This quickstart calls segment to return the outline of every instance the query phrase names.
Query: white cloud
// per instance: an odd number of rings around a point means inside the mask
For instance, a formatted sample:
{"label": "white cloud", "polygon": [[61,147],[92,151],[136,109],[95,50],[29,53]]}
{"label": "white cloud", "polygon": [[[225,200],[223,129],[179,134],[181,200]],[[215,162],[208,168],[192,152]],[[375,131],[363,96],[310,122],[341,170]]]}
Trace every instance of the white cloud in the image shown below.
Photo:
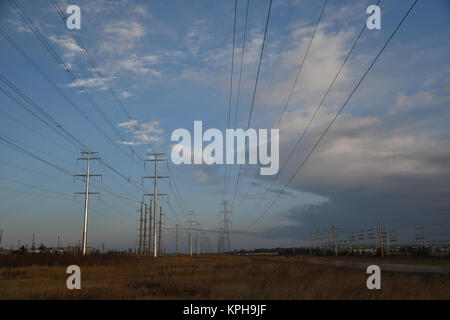
{"label": "white cloud", "polygon": [[146,34],[145,29],[141,24],[135,21],[117,21],[117,22],[106,24],[103,30],[104,38],[106,40],[102,42],[100,46],[101,50],[108,52],[112,54],[123,54],[127,51],[135,47],[138,40],[142,38]]}
{"label": "white cloud", "polygon": [[131,11],[132,13],[139,14],[143,16],[148,16],[147,8],[146,7],[141,5],[138,5],[134,7]]}
{"label": "white cloud", "polygon": [[27,33],[32,34],[32,32],[21,19],[8,19],[7,21],[14,27],[17,32],[22,33]]}
{"label": "white cloud", "polygon": [[136,120],[131,120],[127,122],[119,123],[118,125],[119,129],[121,127],[123,127],[127,128],[134,127],[137,125],[138,121]]}
{"label": "white cloud", "polygon": [[441,105],[445,102],[450,100],[450,96],[441,96],[437,94],[437,90],[422,90],[410,95],[400,92],[399,91],[395,105],[389,110],[390,114],[404,113],[415,109],[422,108],[430,108],[435,107]]}
{"label": "white cloud", "polygon": [[124,91],[120,93],[120,96],[123,98],[127,98],[132,96],[132,95],[131,93],[127,91]]}
{"label": "white cloud", "polygon": [[159,59],[157,55],[150,55],[142,57],[138,57],[135,53],[128,58],[119,62],[118,65],[123,69],[134,73],[140,75],[148,74],[156,77],[160,77],[163,75],[155,69],[148,67],[157,63],[158,63]]}
{"label": "white cloud", "polygon": [[144,122],[140,123],[136,120],[129,120],[131,121],[120,123],[119,122],[118,127],[127,129],[127,131],[131,133],[133,137],[133,141],[120,141],[121,144],[126,145],[144,145],[152,143],[162,143],[163,141],[162,135],[164,130],[160,128],[160,123],[157,121]]}
{"label": "white cloud", "polygon": [[77,83],[73,82],[67,85],[69,87],[77,87],[78,84],[84,87],[88,88],[92,88],[100,90],[107,90],[107,88],[105,84],[102,79],[103,78],[97,77],[91,77],[93,78],[77,79],[78,81]]}
{"label": "white cloud", "polygon": [[143,26],[139,23],[135,21],[119,21],[113,24],[109,24],[105,27],[104,32],[118,38],[123,39],[136,39],[140,38],[145,34],[145,30]]}
{"label": "white cloud", "polygon": [[65,35],[61,36],[60,36],[53,35],[49,37],[50,40],[55,43],[59,46],[64,50],[64,57],[70,61],[77,55],[83,53],[83,49],[79,47],[73,38]]}
{"label": "white cloud", "polygon": [[211,40],[211,36],[208,33],[208,26],[206,20],[196,20],[189,26],[188,31],[186,35],[186,44],[191,54],[195,56],[199,55],[201,51],[202,46],[206,43]]}

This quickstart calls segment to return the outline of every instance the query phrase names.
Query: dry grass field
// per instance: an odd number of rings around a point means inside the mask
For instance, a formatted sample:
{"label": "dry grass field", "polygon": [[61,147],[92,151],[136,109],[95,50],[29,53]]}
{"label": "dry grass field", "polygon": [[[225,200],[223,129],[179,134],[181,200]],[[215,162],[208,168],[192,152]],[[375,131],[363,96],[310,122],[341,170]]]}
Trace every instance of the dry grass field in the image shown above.
{"label": "dry grass field", "polygon": [[[0,256],[0,299],[450,299],[450,275],[430,274],[417,274],[402,272],[382,272],[381,281],[382,289],[371,291],[366,288],[366,280],[368,276],[363,269],[312,264],[304,262],[302,258],[225,256],[212,255],[196,256],[169,256],[157,258],[120,255],[102,255],[82,257],[47,255],[32,256],[20,255]],[[82,290],[67,290],[66,285],[66,267],[72,264],[80,265]]]}

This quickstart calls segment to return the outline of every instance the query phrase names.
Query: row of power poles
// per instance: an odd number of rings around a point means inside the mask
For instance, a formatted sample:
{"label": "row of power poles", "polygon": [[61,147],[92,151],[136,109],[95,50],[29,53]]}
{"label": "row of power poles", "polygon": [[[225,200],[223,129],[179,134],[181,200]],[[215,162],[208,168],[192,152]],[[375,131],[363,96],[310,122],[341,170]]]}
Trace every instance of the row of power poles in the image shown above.
{"label": "row of power poles", "polygon": [[156,257],[158,254],[162,252],[162,208],[160,205],[159,210],[159,220],[156,213],[153,209],[153,199],[151,199],[149,205],[141,201],[140,210],[139,228],[138,245],[138,255],[145,255],[151,252],[153,247],[154,256]]}
{"label": "row of power poles", "polygon": [[[171,177],[158,175],[158,163],[164,161],[169,161],[167,159],[159,157],[165,153],[150,153],[151,159],[144,160],[144,168],[146,162],[154,162],[154,176],[143,176],[141,180],[148,179],[154,179],[154,193],[145,193],[144,196],[149,196],[153,197],[148,208],[144,202],[141,203],[141,209],[139,235],[139,254],[147,254],[146,245],[146,236],[147,228],[146,224],[147,220],[147,213],[149,217],[149,226],[148,230],[149,234],[148,247],[148,253],[150,250],[150,246],[153,245],[153,255],[156,259],[162,248],[161,244],[162,222],[162,207],[159,205],[159,224],[158,221],[158,198],[161,196],[167,196],[167,194],[162,193],[158,193],[158,179],[168,179]],[[153,228],[150,226],[153,222]],[[153,216],[152,213],[152,208],[153,210]]]}

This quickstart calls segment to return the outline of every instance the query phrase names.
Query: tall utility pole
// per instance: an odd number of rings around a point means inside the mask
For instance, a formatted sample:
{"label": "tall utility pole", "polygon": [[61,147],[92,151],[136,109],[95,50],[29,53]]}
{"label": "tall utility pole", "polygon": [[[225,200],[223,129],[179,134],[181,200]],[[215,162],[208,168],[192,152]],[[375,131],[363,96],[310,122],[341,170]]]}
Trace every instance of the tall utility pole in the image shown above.
{"label": "tall utility pole", "polygon": [[142,255],[142,249],[143,241],[142,237],[143,233],[143,202],[140,202],[140,211],[139,228],[139,255]]}
{"label": "tall utility pole", "polygon": [[196,232],[197,248],[197,255],[200,255],[200,244],[199,239],[200,241],[199,236],[199,225],[197,222],[196,226],[197,224]]}
{"label": "tall utility pole", "polygon": [[32,250],[35,250],[35,235],[33,232],[32,245]]}
{"label": "tall utility pole", "polygon": [[187,213],[186,213],[188,218],[187,218],[186,222],[189,223],[189,253],[192,257],[192,227],[194,211],[187,211]]}
{"label": "tall utility pole", "polygon": [[60,248],[60,235],[58,235],[57,238],[57,248]]}
{"label": "tall utility pole", "polygon": [[384,257],[384,250],[383,239],[381,225],[381,220],[379,223],[379,236],[380,246],[381,252],[381,256]]}
{"label": "tall utility pole", "polygon": [[[169,176],[158,176],[157,173],[157,166],[159,161],[167,161],[167,159],[158,158],[158,156],[163,155],[165,154],[163,153],[158,153],[154,152],[156,153],[149,154],[153,156],[153,159],[144,160],[144,167],[146,161],[154,161],[154,176],[146,176],[141,178],[143,179],[147,178],[152,179],[154,179],[154,193],[152,194],[144,194],[149,196],[153,195],[153,205],[154,213],[153,217],[154,221],[153,220],[154,226],[153,234],[154,236],[154,257],[157,257],[157,247],[158,249],[157,242],[157,231],[156,233],[157,225],[157,211],[158,207],[157,202],[158,197],[158,179],[165,178],[169,178]],[[159,194],[160,195],[168,195],[166,194]]]}
{"label": "tall utility pole", "polygon": [[148,214],[149,212],[149,217],[148,234],[148,251],[149,253],[151,252],[151,248],[152,230],[152,201],[154,200],[150,200],[149,209]]}
{"label": "tall utility pole", "polygon": [[145,255],[147,251],[146,248],[147,230],[147,215],[148,209],[147,204],[144,204],[144,212],[143,229],[143,255]]}
{"label": "tall utility pole", "polygon": [[161,240],[162,228],[162,208],[160,205],[160,209],[159,226],[159,237],[158,241],[159,245],[159,250],[158,250],[160,254],[162,254],[162,250],[161,252],[162,246]]}
{"label": "tall utility pole", "polygon": [[223,220],[220,232],[219,241],[219,245],[218,249],[219,253],[223,253],[229,251],[231,251],[230,239],[229,230],[229,224],[231,212],[229,208],[229,202],[228,200],[224,200],[222,201],[223,211],[220,213],[223,214]]}
{"label": "tall utility pole", "polygon": [[176,244],[176,255],[178,255],[178,224],[176,224],[176,230],[175,234],[176,242],[175,240]]}
{"label": "tall utility pole", "polygon": [[[86,255],[87,238],[88,216],[88,203],[90,194],[100,194],[97,192],[89,192],[90,177],[97,176],[102,176],[99,174],[90,174],[90,164],[91,160],[100,160],[100,157],[93,157],[91,156],[97,154],[97,152],[93,152],[87,151],[89,152],[81,152],[82,155],[87,155],[87,157],[76,158],[78,160],[83,160],[87,161],[87,169],[85,174],[74,175],[74,177],[84,177],[85,181],[85,190],[84,194],[85,196],[84,217],[83,232],[82,255]],[[83,194],[83,192],[77,192],[74,194]]]}
{"label": "tall utility pole", "polygon": [[0,245],[1,247],[2,237],[3,231],[1,228],[0,233]]}

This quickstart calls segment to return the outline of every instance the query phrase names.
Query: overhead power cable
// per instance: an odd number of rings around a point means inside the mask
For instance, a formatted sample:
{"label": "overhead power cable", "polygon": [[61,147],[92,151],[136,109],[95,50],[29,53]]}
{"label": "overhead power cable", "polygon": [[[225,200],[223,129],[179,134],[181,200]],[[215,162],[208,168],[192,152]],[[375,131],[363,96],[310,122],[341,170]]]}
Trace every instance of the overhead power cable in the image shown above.
{"label": "overhead power cable", "polygon": [[350,100],[361,84],[376,62],[392,39],[397,32],[400,27],[418,2],[418,0],[415,0],[403,17],[397,26],[391,34],[383,46],[375,57],[372,62],[357,83],[355,87],[342,105],[329,124],[320,136],[307,155],[297,168],[295,172],[288,181],[282,189],[273,200],[269,206],[259,215],[255,222],[250,225],[247,230],[256,224],[272,207],[274,203],[278,200],[281,195],[286,189],[298,174],[312,154],[316,149],[327,133],[334,123],[337,118]]}
{"label": "overhead power cable", "polygon": [[[272,0],[270,0],[265,26],[263,41],[261,47],[261,51],[260,53],[258,67],[253,91],[252,98],[249,115],[247,125],[247,130],[249,129],[252,116],[258,83],[261,67],[264,50],[267,34],[268,27],[269,23],[271,10],[272,6]],[[235,199],[239,184],[242,166],[242,164],[240,164],[233,196],[233,199],[231,203],[231,210],[232,210]]]}
{"label": "overhead power cable", "polygon": [[[292,157],[304,138],[307,132],[319,111],[321,107],[331,91],[345,65],[361,37],[365,29],[367,28],[365,23],[364,23],[353,44],[342,63],[339,69],[330,85],[323,96],[320,102],[317,106],[314,112],[296,143],[286,159],[283,163],[276,177],[272,181],[269,187],[265,189],[264,194],[255,205],[249,212],[249,214],[255,210],[258,206],[266,197],[267,192],[272,189],[273,186],[281,175],[289,161]],[[377,4],[378,6],[381,0],[378,0]],[[279,122],[279,124],[283,116],[281,115]],[[249,195],[249,189],[246,194]]]}

